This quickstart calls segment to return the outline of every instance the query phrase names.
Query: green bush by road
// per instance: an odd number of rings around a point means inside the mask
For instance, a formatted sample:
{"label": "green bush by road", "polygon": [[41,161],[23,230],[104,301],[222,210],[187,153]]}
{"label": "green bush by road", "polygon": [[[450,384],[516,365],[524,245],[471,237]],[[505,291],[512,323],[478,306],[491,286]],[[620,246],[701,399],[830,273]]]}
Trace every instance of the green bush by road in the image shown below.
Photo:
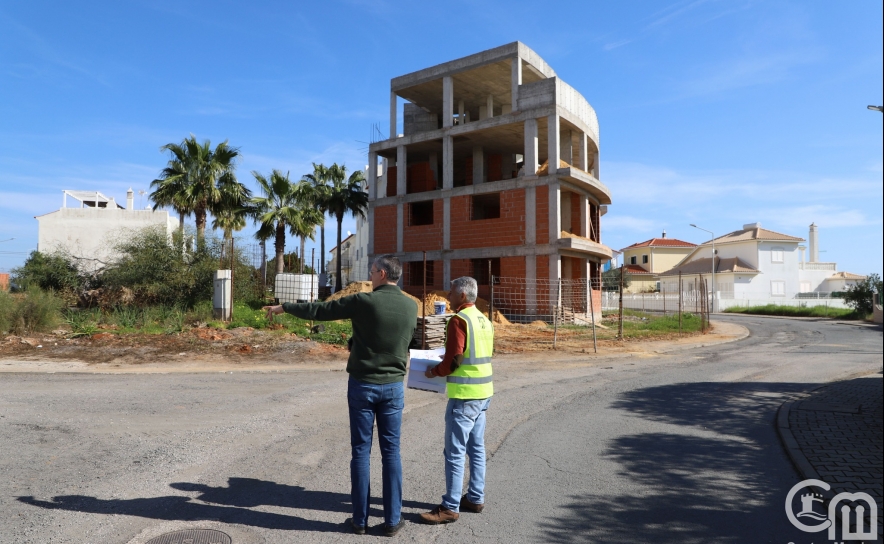
{"label": "green bush by road", "polygon": [[799,317],[824,317],[853,320],[858,320],[864,317],[852,309],[835,308],[823,306],[807,306],[801,307],[769,304],[765,305],[746,307],[732,307],[724,310],[725,313],[733,313],[763,315]]}

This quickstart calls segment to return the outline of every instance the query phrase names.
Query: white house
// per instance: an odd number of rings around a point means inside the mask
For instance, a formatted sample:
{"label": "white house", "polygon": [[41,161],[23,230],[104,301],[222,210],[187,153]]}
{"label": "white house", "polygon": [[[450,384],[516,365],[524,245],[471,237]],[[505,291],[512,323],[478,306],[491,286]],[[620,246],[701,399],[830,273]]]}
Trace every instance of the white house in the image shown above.
{"label": "white house", "polygon": [[[63,191],[63,206],[58,210],[35,217],[38,222],[38,251],[45,253],[61,251],[76,259],[82,270],[92,271],[103,267],[117,256],[113,247],[120,238],[130,232],[148,227],[158,227],[164,229],[170,236],[179,224],[165,211],[154,211],[148,207],[143,210],[134,210],[133,190],[128,189],[126,208],[117,204],[113,198],[96,191]],[[68,196],[80,204],[76,207],[68,207]]]}
{"label": "white house", "polygon": [[712,247],[714,242],[715,254],[715,290],[721,299],[780,300],[825,295],[833,291],[841,291],[849,285],[865,278],[856,274],[838,273],[836,263],[818,262],[817,225],[810,224],[810,261],[805,261],[805,246],[801,245],[804,239],[761,228],[761,223],[744,224],[743,229],[729,233],[699,245],[675,267],[659,275],[662,289],[669,292],[678,292],[678,278],[680,272],[684,290],[694,290],[698,284],[701,274],[711,291]]}

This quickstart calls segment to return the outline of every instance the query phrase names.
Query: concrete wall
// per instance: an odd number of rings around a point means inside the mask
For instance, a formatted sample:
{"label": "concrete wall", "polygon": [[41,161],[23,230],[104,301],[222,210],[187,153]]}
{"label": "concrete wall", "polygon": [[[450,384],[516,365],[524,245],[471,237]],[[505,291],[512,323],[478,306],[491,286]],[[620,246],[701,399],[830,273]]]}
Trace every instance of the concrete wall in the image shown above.
{"label": "concrete wall", "polygon": [[85,269],[92,270],[102,267],[118,256],[112,246],[138,230],[150,227],[158,227],[163,229],[170,235],[178,226],[178,221],[170,217],[167,211],[132,210],[113,208],[62,208],[56,211],[38,217],[38,251],[46,253],[60,250],[82,260],[81,264]]}

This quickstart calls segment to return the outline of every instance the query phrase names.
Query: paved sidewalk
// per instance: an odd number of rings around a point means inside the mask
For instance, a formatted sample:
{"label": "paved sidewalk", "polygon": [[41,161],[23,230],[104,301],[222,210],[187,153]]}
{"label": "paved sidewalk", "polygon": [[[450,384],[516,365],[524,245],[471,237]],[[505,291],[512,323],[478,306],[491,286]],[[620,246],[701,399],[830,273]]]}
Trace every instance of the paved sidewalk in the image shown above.
{"label": "paved sidewalk", "polygon": [[884,435],[882,429],[882,374],[838,382],[824,386],[783,405],[778,416],[778,429],[786,449],[804,479],[821,479],[832,486],[830,497],[841,492],[864,492],[874,497],[878,508],[878,536],[882,536],[882,462],[884,458]]}

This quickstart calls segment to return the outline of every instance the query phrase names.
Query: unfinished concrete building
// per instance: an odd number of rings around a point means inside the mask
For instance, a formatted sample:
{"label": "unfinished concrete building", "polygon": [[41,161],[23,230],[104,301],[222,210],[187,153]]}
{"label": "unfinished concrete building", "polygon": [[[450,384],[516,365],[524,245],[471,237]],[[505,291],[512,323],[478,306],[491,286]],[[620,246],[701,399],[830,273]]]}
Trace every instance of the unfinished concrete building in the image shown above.
{"label": "unfinished concrete building", "polygon": [[[451,279],[468,274],[480,281],[480,296],[488,297],[490,260],[491,275],[523,279],[527,293],[521,307],[508,310],[526,315],[545,313],[536,307],[548,304],[551,295],[532,290],[532,286],[566,280],[593,280],[595,310],[599,309],[600,264],[610,259],[613,251],[601,243],[601,218],[611,200],[609,189],[599,181],[599,129],[596,113],[580,93],[561,80],[543,59],[524,44],[516,42],[391,79],[389,139],[371,143],[369,150],[369,255],[395,253],[405,264],[403,288],[416,294],[424,279],[423,251],[427,251],[427,281],[434,289],[447,289]],[[576,311],[587,312],[588,299]],[[397,131],[400,114],[403,130]],[[399,97],[405,101],[400,112]],[[383,175],[377,175],[381,161]]]}

